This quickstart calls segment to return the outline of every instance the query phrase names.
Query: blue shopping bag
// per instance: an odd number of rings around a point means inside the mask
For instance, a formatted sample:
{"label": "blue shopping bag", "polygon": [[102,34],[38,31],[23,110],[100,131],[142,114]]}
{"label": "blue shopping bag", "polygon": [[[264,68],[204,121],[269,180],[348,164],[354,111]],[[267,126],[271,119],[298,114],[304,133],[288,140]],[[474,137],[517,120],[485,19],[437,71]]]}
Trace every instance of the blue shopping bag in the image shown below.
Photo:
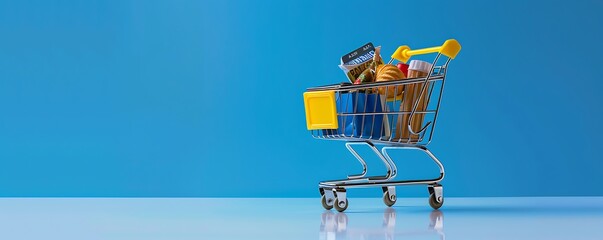
{"label": "blue shopping bag", "polygon": [[[346,137],[353,137],[371,139],[378,139],[385,136],[384,118],[384,114],[377,114],[378,113],[384,113],[384,107],[382,97],[378,94],[355,92],[350,93],[341,93],[336,95],[336,105],[338,116],[338,129],[330,130],[324,130],[323,133],[327,135],[342,135]],[[376,114],[360,115],[339,115],[348,113],[376,113]]]}

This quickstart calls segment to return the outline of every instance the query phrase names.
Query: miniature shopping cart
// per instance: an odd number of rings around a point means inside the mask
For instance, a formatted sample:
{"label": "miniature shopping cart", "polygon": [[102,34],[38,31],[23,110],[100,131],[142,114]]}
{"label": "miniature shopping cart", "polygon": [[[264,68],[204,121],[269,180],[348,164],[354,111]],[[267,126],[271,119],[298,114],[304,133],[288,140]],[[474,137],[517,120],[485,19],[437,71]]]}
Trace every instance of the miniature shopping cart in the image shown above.
{"label": "miniature shopping cart", "polygon": [[[408,46],[400,46],[391,57],[390,64],[394,59],[404,63],[408,62],[411,56],[434,53],[435,58],[426,77],[411,78],[354,85],[348,83],[309,88],[304,94],[307,127],[314,138],[329,140],[344,140],[347,148],[362,165],[363,170],[360,174],[350,175],[345,179],[319,182],[322,206],[329,211],[332,207],[341,212],[347,209],[346,189],[360,187],[381,187],[383,192],[383,202],[390,207],[396,203],[395,186],[424,184],[428,186],[430,206],[438,210],[444,203],[442,184],[440,184],[445,174],[443,165],[427,147],[432,139],[443,93],[446,74],[450,60],[455,58],[462,46],[454,39],[449,39],[441,46],[415,50],[411,50]],[[396,165],[390,155],[390,150],[409,149],[420,150],[430,157],[439,168],[440,174],[438,178],[417,180],[395,180],[397,173]],[[367,176],[367,163],[353,147],[359,145],[368,146],[385,165],[387,171],[386,175]]]}

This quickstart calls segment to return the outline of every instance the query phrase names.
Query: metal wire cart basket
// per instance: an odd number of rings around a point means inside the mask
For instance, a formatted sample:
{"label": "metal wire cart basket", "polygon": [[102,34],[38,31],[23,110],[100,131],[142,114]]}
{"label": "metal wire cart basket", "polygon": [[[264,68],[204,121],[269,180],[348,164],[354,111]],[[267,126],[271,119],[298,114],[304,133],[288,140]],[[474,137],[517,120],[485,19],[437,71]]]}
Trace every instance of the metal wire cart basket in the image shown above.
{"label": "metal wire cart basket", "polygon": [[[443,165],[427,147],[432,140],[444,88],[445,78],[449,62],[455,58],[462,46],[454,39],[449,39],[442,46],[413,50],[406,46],[399,47],[393,55],[390,63],[395,59],[404,63],[408,62],[412,56],[423,54],[434,54],[435,58],[426,76],[354,85],[350,84],[340,84],[309,88],[304,94],[307,127],[314,138],[328,140],[344,140],[347,148],[362,165],[363,170],[360,174],[350,175],[345,179],[323,181],[318,184],[323,207],[328,210],[334,207],[338,211],[343,212],[348,208],[346,189],[360,187],[381,187],[383,192],[383,201],[388,206],[393,206],[396,201],[395,186],[424,184],[428,186],[430,206],[438,210],[444,203],[442,184],[439,184],[445,174]],[[388,152],[399,149],[409,149],[420,150],[430,157],[440,169],[439,177],[432,179],[406,180],[395,180],[398,168]],[[367,176],[367,164],[361,155],[353,148],[358,145],[368,146],[386,166],[387,171],[386,175]]]}

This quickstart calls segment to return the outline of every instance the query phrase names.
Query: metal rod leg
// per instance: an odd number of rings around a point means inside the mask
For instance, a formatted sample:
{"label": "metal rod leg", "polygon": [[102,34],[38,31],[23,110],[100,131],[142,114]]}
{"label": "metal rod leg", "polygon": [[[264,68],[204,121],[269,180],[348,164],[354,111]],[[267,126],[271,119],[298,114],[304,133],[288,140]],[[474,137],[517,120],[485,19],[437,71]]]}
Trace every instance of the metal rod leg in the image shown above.
{"label": "metal rod leg", "polygon": [[387,152],[387,147],[383,147],[381,152],[384,157],[389,163],[391,167],[392,171],[392,173],[389,179],[392,179],[396,177],[397,175],[397,167],[395,163],[392,158],[391,158]]}
{"label": "metal rod leg", "polygon": [[443,165],[435,155],[425,147],[421,146],[398,146],[396,147],[383,147],[382,150],[384,158],[387,158],[391,160],[391,158],[389,155],[388,150],[395,149],[417,149],[422,151],[428,155],[436,164],[439,168],[440,172],[440,176],[438,178],[430,179],[411,180],[385,181],[371,181],[371,180],[364,182],[341,182],[337,183],[337,186],[342,187],[363,187],[386,186],[411,185],[422,184],[433,185],[437,184],[444,179],[445,173]]}
{"label": "metal rod leg", "polygon": [[[395,176],[395,165],[389,160],[376,148],[374,144],[367,142],[361,141],[363,142],[349,142],[349,144],[345,144],[352,153],[365,168],[366,163],[362,157],[350,146],[353,145],[367,145],[381,160],[384,164],[387,170],[386,175],[378,176],[374,176],[364,177],[365,173],[357,175],[353,175],[347,179],[323,181],[319,183],[319,187],[332,187],[336,185],[347,184],[357,182],[364,182],[368,181],[375,182],[382,182],[387,181],[391,179]],[[357,176],[363,176],[361,177],[355,177]]]}
{"label": "metal rod leg", "polygon": [[420,149],[428,155],[438,166],[440,170],[441,177],[440,178],[440,182],[444,177],[445,173],[443,164],[439,161],[439,160],[431,151],[424,147],[420,148],[418,149]]}
{"label": "metal rod leg", "polygon": [[358,145],[363,143],[351,142],[347,142],[345,145],[346,147],[355,157],[361,164],[363,168],[362,174],[348,175],[348,179],[356,179],[361,178],[365,176],[367,172],[367,165],[363,158],[353,149],[352,145]]}
{"label": "metal rod leg", "polygon": [[390,161],[386,158],[384,156],[375,146],[374,144],[366,142],[373,151],[382,161],[386,167],[387,168],[387,172],[385,176],[381,176],[373,177],[369,178],[369,180],[378,180],[376,181],[384,180],[388,180],[392,178],[393,176],[393,168],[395,168],[396,167],[391,165],[394,163]]}

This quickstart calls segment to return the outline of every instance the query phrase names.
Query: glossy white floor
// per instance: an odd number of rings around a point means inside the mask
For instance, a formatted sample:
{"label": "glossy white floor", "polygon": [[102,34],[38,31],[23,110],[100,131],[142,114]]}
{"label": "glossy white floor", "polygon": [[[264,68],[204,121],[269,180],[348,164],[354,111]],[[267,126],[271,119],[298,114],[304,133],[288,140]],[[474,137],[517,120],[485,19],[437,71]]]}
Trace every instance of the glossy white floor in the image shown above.
{"label": "glossy white floor", "polygon": [[425,198],[407,199],[401,197],[393,208],[386,208],[380,199],[350,199],[350,206],[345,213],[322,210],[319,198],[305,199],[159,199],[155,198],[119,199],[72,198],[66,199],[29,198],[25,199],[0,198],[0,239],[603,239],[603,197],[562,197],[558,198],[447,198],[444,207],[439,211],[432,211]]}

